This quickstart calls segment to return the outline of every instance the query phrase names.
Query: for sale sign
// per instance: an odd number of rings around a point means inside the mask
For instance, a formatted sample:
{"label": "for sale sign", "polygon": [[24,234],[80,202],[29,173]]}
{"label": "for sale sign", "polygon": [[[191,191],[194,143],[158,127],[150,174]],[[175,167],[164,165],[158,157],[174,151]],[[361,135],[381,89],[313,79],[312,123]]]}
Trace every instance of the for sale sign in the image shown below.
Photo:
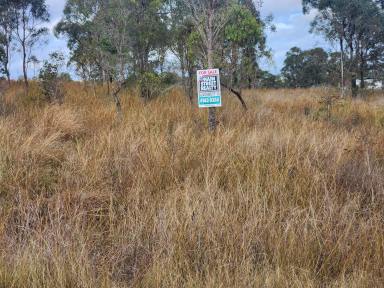
{"label": "for sale sign", "polygon": [[206,70],[197,70],[197,78],[198,84],[197,82],[198,92],[198,103],[200,108],[221,107],[222,105],[221,89],[220,84],[220,78],[219,69],[210,69]]}

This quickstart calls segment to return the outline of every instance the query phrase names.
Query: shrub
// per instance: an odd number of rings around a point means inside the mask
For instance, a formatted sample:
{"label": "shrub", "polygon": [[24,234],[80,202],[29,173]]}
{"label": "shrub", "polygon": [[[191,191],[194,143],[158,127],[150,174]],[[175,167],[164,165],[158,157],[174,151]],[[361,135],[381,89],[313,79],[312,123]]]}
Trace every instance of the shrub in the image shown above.
{"label": "shrub", "polygon": [[59,78],[65,82],[71,82],[72,80],[72,78],[70,74],[66,72],[62,72],[61,74],[60,72]]}
{"label": "shrub", "polygon": [[178,76],[174,73],[170,72],[166,72],[159,74],[152,72],[147,72],[142,74],[138,81],[140,92],[141,97],[147,100],[155,98],[159,96],[170,86],[175,85],[178,81]]}
{"label": "shrub", "polygon": [[160,74],[161,81],[163,85],[174,85],[178,82],[179,78],[177,74],[170,72],[165,72]]}
{"label": "shrub", "polygon": [[62,103],[64,98],[64,93],[62,85],[63,80],[66,80],[62,77],[60,77],[59,69],[63,64],[64,58],[62,54],[55,52],[50,55],[50,61],[44,61],[44,64],[39,74],[40,85],[44,96],[47,101],[51,103]]}
{"label": "shrub", "polygon": [[155,98],[159,96],[162,90],[162,83],[161,78],[158,74],[151,72],[147,72],[142,74],[138,81],[140,92],[141,97],[145,99],[145,100],[149,100]]}

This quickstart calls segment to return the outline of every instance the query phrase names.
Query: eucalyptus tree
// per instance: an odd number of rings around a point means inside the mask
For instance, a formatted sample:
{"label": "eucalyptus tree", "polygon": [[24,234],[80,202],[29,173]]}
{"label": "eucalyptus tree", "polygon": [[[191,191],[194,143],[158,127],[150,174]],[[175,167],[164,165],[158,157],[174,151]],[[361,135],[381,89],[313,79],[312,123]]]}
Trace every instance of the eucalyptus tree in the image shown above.
{"label": "eucalyptus tree", "polygon": [[[122,0],[68,0],[64,10],[64,16],[56,28],[57,35],[65,35],[68,39],[68,46],[71,52],[71,61],[75,63],[80,71],[84,71],[90,76],[94,74],[96,78],[107,80],[113,83],[112,95],[115,101],[118,114],[121,115],[121,105],[119,93],[128,83],[127,79],[131,77],[139,79],[154,71],[160,63],[159,59],[164,55],[165,48],[168,43],[166,2],[162,0],[142,0],[138,1]],[[141,91],[141,97],[146,97],[148,93],[143,87]],[[88,66],[90,71],[85,71]],[[157,60],[153,59],[157,56]]]}
{"label": "eucalyptus tree", "polygon": [[229,12],[229,20],[225,28],[222,38],[223,45],[221,45],[223,53],[227,57],[223,57],[222,61],[227,85],[233,89],[240,89],[244,86],[248,88],[254,87],[259,68],[258,65],[258,59],[263,56],[268,56],[269,51],[266,48],[266,34],[265,36],[266,23],[261,20],[259,13],[254,4],[249,3],[246,5],[240,2],[233,4]]}
{"label": "eucalyptus tree", "polygon": [[[152,78],[157,73],[154,73],[165,59],[166,50],[169,48],[171,39],[169,31],[169,8],[168,1],[164,0],[141,0],[139,1],[127,1],[130,11],[130,16],[128,20],[127,32],[129,39],[129,48],[131,52],[133,63],[133,74],[139,80],[139,84]],[[147,99],[151,93],[147,89],[148,85],[139,85],[141,98]]]}
{"label": "eucalyptus tree", "polygon": [[13,15],[11,12],[11,0],[0,0],[0,48],[1,52],[0,65],[1,67],[0,72],[5,75],[9,84],[11,80],[10,71],[9,65],[10,61],[11,51],[12,35],[15,25]]}
{"label": "eucalyptus tree", "polygon": [[104,1],[98,0],[68,0],[65,6],[62,20],[57,25],[55,28],[55,32],[56,36],[65,36],[67,39],[67,46],[71,52],[69,62],[75,65],[78,73],[84,81],[84,83],[90,80],[105,80],[109,78],[106,71],[101,71],[101,63],[105,59],[100,55],[101,37],[104,28],[103,23],[100,23],[98,14],[102,11]]}
{"label": "eucalyptus tree", "polygon": [[35,45],[40,41],[42,37],[48,33],[48,29],[42,26],[49,21],[49,15],[45,0],[11,0],[11,11],[14,23],[15,23],[14,37],[19,46],[22,56],[23,75],[26,91],[28,91],[28,60]]}
{"label": "eucalyptus tree", "polygon": [[361,88],[365,88],[365,79],[371,70],[375,68],[376,64],[382,60],[384,55],[384,11],[378,7],[375,3],[371,2],[361,8],[361,15],[358,19],[356,27],[356,40],[355,38],[358,61],[358,72],[361,82]]}
{"label": "eucalyptus tree", "polygon": [[321,48],[316,48],[304,51],[297,47],[293,47],[287,53],[282,72],[282,76],[284,77],[285,83],[288,87],[295,88],[299,87],[304,88],[328,84],[328,75],[330,74],[329,67],[329,54]]}
{"label": "eucalyptus tree", "polygon": [[130,59],[128,56],[128,44],[129,36],[127,32],[130,15],[130,10],[128,6],[124,5],[130,1],[116,0],[105,1],[101,0],[68,0],[65,7],[63,19],[56,26],[55,31],[57,36],[64,35],[68,40],[68,47],[71,52],[70,62],[75,64],[79,73],[82,77],[85,83],[90,80],[94,82],[97,80],[112,82],[113,78],[117,84],[112,94],[115,102],[118,115],[121,116],[121,102],[118,94],[126,77],[126,67]]}
{"label": "eucalyptus tree", "polygon": [[100,19],[98,19],[104,28],[101,33],[101,46],[99,47],[103,60],[101,65],[105,71],[108,71],[111,83],[114,76],[115,80],[115,86],[112,93],[118,115],[120,117],[122,116],[121,103],[119,93],[123,87],[128,76],[132,58],[130,47],[130,38],[128,32],[130,19],[132,16],[132,10],[130,5],[126,5],[128,1],[118,0],[111,0],[100,14]]}
{"label": "eucalyptus tree", "polygon": [[[344,63],[347,62],[351,80],[351,84],[353,95],[356,95],[356,75],[360,74],[362,89],[364,86],[364,79],[370,63],[376,60],[373,56],[378,57],[383,41],[383,35],[384,31],[383,20],[384,15],[382,10],[376,1],[372,0],[303,0],[304,12],[307,13],[314,8],[319,12],[312,24],[312,31],[320,32],[330,41],[339,40],[342,60],[342,79],[344,79]],[[345,82],[342,80],[342,88]],[[348,57],[347,61],[343,60]]]}
{"label": "eucalyptus tree", "polygon": [[194,26],[189,16],[188,10],[185,4],[184,0],[175,0],[169,2],[170,12],[170,33],[171,37],[169,47],[171,51],[177,58],[180,64],[180,70],[182,82],[182,85],[191,103],[193,100],[193,81],[198,59],[197,56],[196,37],[196,33],[194,30]]}
{"label": "eucalyptus tree", "polygon": [[345,0],[324,1],[322,0],[303,0],[304,13],[309,13],[311,9],[317,9],[318,13],[311,24],[311,32],[316,32],[324,35],[325,38],[331,42],[338,42],[340,50],[341,80],[340,86],[342,90],[342,96],[344,95],[345,79],[345,44],[348,25],[348,11]]}
{"label": "eucalyptus tree", "polygon": [[[183,3],[187,9],[188,14],[194,30],[193,34],[195,41],[195,47],[197,47],[197,58],[200,59],[200,63],[208,68],[212,68],[216,66],[220,67],[229,80],[228,88],[235,93],[245,109],[246,105],[239,92],[233,89],[233,85],[237,84],[240,77],[238,76],[241,66],[240,64],[245,64],[240,59],[246,59],[246,50],[244,47],[255,49],[257,43],[261,37],[263,28],[260,20],[253,14],[249,6],[251,2],[231,0],[182,0]],[[209,113],[208,122],[210,131],[216,130],[216,108],[209,108]],[[257,62],[251,60],[253,66]],[[251,7],[256,8],[252,2]]]}
{"label": "eucalyptus tree", "polygon": [[[199,39],[200,56],[207,68],[214,68],[215,62],[215,52],[219,47],[221,33],[222,33],[229,19],[228,12],[231,1],[227,0],[183,0],[185,5],[189,11],[190,17]],[[209,110],[208,123],[210,131],[215,131],[217,126],[216,115],[216,108],[212,107]]]}
{"label": "eucalyptus tree", "polygon": [[[241,74],[239,81],[239,85],[249,88],[255,88],[257,84],[257,80],[260,70],[258,62],[261,58],[271,59],[272,55],[266,44],[267,40],[266,31],[269,30],[274,33],[275,28],[272,23],[273,17],[270,15],[263,19],[261,18],[260,11],[263,1],[245,0],[239,0],[238,3],[242,9],[243,11],[240,15],[244,15],[239,20],[239,13],[237,15],[240,25],[237,25],[238,32],[242,37],[237,36],[237,40],[241,40],[241,45],[238,45],[239,47],[241,59],[239,68]],[[234,22],[232,27],[236,28],[236,22]]]}

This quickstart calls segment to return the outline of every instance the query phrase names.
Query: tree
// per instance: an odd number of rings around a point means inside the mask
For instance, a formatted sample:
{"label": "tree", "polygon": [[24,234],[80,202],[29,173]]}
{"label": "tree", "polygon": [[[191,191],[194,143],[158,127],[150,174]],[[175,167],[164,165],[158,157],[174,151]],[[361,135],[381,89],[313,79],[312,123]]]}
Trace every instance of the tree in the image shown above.
{"label": "tree", "polygon": [[11,12],[11,0],[0,0],[0,49],[2,55],[0,59],[0,64],[1,68],[0,72],[5,75],[7,79],[9,84],[10,84],[11,79],[9,66],[11,50],[12,34],[14,30],[14,18]]}
{"label": "tree", "polygon": [[[223,30],[229,19],[227,11],[228,12],[230,1],[208,0],[195,1],[193,0],[184,0],[184,3],[189,10],[191,20],[199,36],[200,52],[204,63],[208,69],[214,68],[214,56],[215,51],[218,47],[220,34]],[[216,120],[216,108],[211,107],[209,110],[208,122],[210,131],[212,132],[216,130],[217,123]]]}
{"label": "tree", "polygon": [[[212,0],[197,1],[187,0],[140,0],[136,1],[118,0],[68,0],[64,10],[64,16],[55,29],[56,35],[65,35],[68,39],[68,46],[71,51],[70,61],[76,64],[77,69],[84,79],[103,82],[107,79],[114,88],[112,93],[118,112],[120,106],[119,91],[134,82],[140,89],[140,94],[143,100],[158,94],[151,91],[151,85],[148,81],[153,80],[155,91],[162,80],[167,52],[172,51],[179,60],[183,86],[188,88],[189,99],[192,99],[193,78],[197,66],[211,66],[216,65],[223,70],[223,76],[228,75],[228,89],[236,94],[245,106],[240,93],[232,88],[236,85],[240,87],[246,72],[257,69],[257,59],[265,46],[264,26],[252,1],[228,0],[224,1]],[[210,108],[210,127],[216,127],[215,110]],[[188,74],[188,84],[184,77]]]}
{"label": "tree", "polygon": [[[116,105],[117,113],[121,116],[121,106],[119,92],[130,83],[127,79],[132,78],[139,79],[155,71],[157,67],[162,65],[168,37],[167,29],[167,13],[164,0],[145,0],[135,1],[113,0],[108,1],[94,0],[69,0],[66,5],[63,19],[55,28],[57,35],[65,35],[68,39],[68,46],[71,51],[71,61],[75,63],[80,71],[89,79],[107,81],[110,85],[114,84],[112,95]],[[148,85],[140,87],[142,97],[146,99],[149,94],[147,90]]]}
{"label": "tree", "polygon": [[34,55],[31,55],[28,60],[28,63],[31,63],[33,66],[33,78],[37,77],[36,76],[36,66],[40,64],[40,62],[38,58]]}
{"label": "tree", "polygon": [[342,62],[344,58],[342,57],[340,52],[332,52],[328,54],[328,63],[326,69],[327,78],[326,83],[334,87],[342,87],[343,80],[344,74],[342,70],[344,66],[341,62]]}
{"label": "tree", "polygon": [[[194,29],[193,35],[197,49],[197,57],[202,66],[209,68],[216,66],[223,68],[223,76],[229,80],[229,84],[225,85],[228,89],[236,95],[241,102],[244,108],[246,108],[245,103],[241,96],[240,92],[235,90],[234,86],[240,84],[242,77],[240,74],[241,66],[245,67],[249,64],[254,67],[256,65],[255,56],[255,48],[261,37],[261,32],[263,28],[257,15],[253,14],[251,9],[257,11],[252,1],[243,1],[227,0],[223,1],[215,0],[203,0],[199,1],[187,0],[183,0],[183,3],[187,9],[189,17]],[[216,108],[209,108],[209,115],[208,119],[210,132],[216,130]],[[248,55],[248,63],[245,61]],[[226,59],[230,59],[229,64]]]}
{"label": "tree", "polygon": [[[383,23],[383,11],[378,4],[381,1],[367,0],[303,0],[305,14],[312,9],[317,9],[318,14],[312,24],[313,30],[321,33],[330,41],[338,40],[340,44],[341,66],[342,80],[344,77],[344,63],[348,61],[348,71],[350,75],[352,91],[355,97],[357,91],[356,78],[359,73],[361,80],[361,88],[364,88],[364,79],[371,62],[377,61],[372,57],[381,57],[379,52],[382,48],[384,28]],[[347,61],[343,58],[348,55]]]}
{"label": "tree", "polygon": [[170,9],[171,13],[170,22],[170,34],[172,38],[168,40],[172,43],[168,46],[180,63],[180,69],[182,85],[191,103],[192,103],[193,99],[194,76],[196,71],[198,48],[198,38],[186,6],[184,0],[171,1]]}
{"label": "tree", "polygon": [[[228,82],[231,87],[241,88],[243,82],[247,81],[249,89],[252,85],[252,82],[257,71],[256,50],[256,46],[258,43],[262,43],[261,39],[265,39],[262,36],[262,26],[258,18],[245,5],[234,4],[229,11],[229,20],[224,30],[223,39],[223,54],[228,56],[221,60],[222,64],[227,72]],[[229,59],[229,61],[225,61],[225,59]]]}
{"label": "tree", "polygon": [[97,80],[108,81],[113,76],[107,71],[102,69],[104,58],[100,51],[102,34],[104,22],[100,22],[100,15],[98,15],[103,8],[103,2],[98,0],[68,0],[64,9],[64,15],[62,19],[55,28],[55,32],[56,36],[65,36],[67,39],[67,45],[71,53],[69,63],[74,64],[79,75],[86,84],[89,81],[95,82]]}
{"label": "tree", "polygon": [[282,74],[288,87],[296,88],[300,87],[305,88],[327,84],[328,76],[327,78],[329,65],[328,58],[328,53],[321,48],[317,48],[305,51],[303,51],[297,47],[293,47],[287,54],[287,56],[284,62],[284,66],[282,70]]}
{"label": "tree", "polygon": [[50,59],[45,61],[41,70],[39,74],[40,85],[46,100],[50,103],[57,103],[62,104],[64,97],[64,92],[62,86],[62,79],[58,76],[60,76],[60,69],[64,64],[64,57],[61,53],[57,52],[50,53]]}
{"label": "tree", "polygon": [[283,87],[283,83],[280,75],[274,75],[267,71],[260,70],[258,73],[257,86],[259,88],[274,88],[274,89]]}
{"label": "tree", "polygon": [[22,54],[23,71],[23,75],[26,91],[28,93],[28,60],[34,47],[41,39],[41,37],[47,34],[48,29],[41,26],[45,23],[49,21],[49,14],[44,0],[11,0],[11,12],[14,18],[15,24],[15,39],[18,43]]}
{"label": "tree", "polygon": [[[223,41],[225,45],[221,45],[224,51],[222,54],[227,55],[221,60],[227,68],[229,75],[229,84],[237,89],[241,89],[242,87],[255,88],[260,69],[258,65],[258,60],[263,57],[270,58],[272,53],[266,48],[266,36],[265,32],[267,29],[276,30],[272,24],[271,26],[272,17],[270,16],[263,20],[260,15],[259,9],[261,2],[249,0],[238,0],[230,11],[230,20],[226,27]],[[224,60],[229,59],[229,61]]]}

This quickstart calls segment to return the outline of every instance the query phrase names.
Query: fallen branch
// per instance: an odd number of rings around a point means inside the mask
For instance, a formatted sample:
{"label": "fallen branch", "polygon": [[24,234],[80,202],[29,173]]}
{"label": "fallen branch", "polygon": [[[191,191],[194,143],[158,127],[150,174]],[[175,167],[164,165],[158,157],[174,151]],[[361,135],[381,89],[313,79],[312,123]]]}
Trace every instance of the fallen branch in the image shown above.
{"label": "fallen branch", "polygon": [[235,90],[231,87],[228,86],[223,83],[221,83],[221,87],[222,86],[228,90],[236,96],[241,103],[244,110],[248,110],[248,108],[245,101],[244,100],[241,94],[241,92]]}

